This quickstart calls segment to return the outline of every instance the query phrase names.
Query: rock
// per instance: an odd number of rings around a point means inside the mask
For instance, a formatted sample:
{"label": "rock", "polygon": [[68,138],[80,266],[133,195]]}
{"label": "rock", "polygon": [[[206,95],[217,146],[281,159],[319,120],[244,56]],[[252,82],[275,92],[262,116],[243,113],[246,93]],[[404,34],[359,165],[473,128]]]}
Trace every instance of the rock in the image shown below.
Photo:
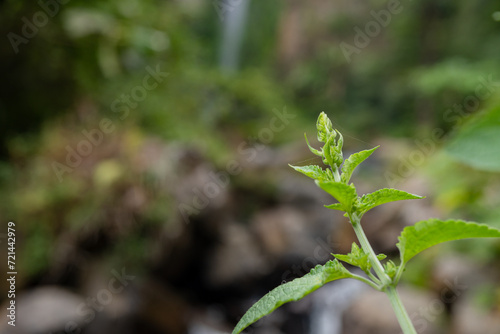
{"label": "rock", "polygon": [[338,334],[342,333],[343,321],[342,321],[345,310],[350,307],[353,301],[359,297],[361,293],[365,293],[370,287],[356,280],[342,280],[326,285],[321,288],[321,292],[312,293],[313,305],[311,312],[311,333],[320,334]]}
{"label": "rock", "polygon": [[192,170],[187,176],[176,182],[175,193],[177,199],[179,203],[192,207],[196,210],[211,209],[219,209],[228,203],[229,195],[228,186],[230,185],[229,174],[222,171],[216,171],[208,163],[202,163]]}
{"label": "rock", "polygon": [[[276,258],[284,255],[289,249],[300,247],[312,248],[306,246],[312,241],[305,230],[305,226],[306,218],[301,211],[296,210],[291,207],[284,206],[259,212],[254,217],[252,221],[252,227],[259,239],[260,243],[268,254]],[[294,251],[300,251],[295,248]]]}
{"label": "rock", "polygon": [[225,315],[224,317],[225,310],[221,306],[216,304],[213,304],[208,306],[203,310],[190,311],[190,320],[188,326],[188,334],[221,334],[230,332],[233,329],[225,323]]}
{"label": "rock", "polygon": [[215,250],[213,255],[209,260],[207,280],[212,286],[216,287],[231,283],[246,277],[259,276],[266,274],[269,270],[269,266],[264,256],[257,246],[257,244],[243,224],[229,223],[220,231],[222,240]]}
{"label": "rock", "polygon": [[190,323],[188,331],[188,334],[227,334],[226,332],[213,328],[208,325],[198,322],[194,321]]}
{"label": "rock", "polygon": [[477,262],[457,254],[451,254],[449,255],[442,255],[438,256],[433,266],[432,281],[433,289],[441,295],[450,300],[448,303],[452,303],[459,297],[472,287],[487,283],[488,278],[484,269],[480,268]]}
{"label": "rock", "polygon": [[330,204],[336,201],[332,197],[323,191],[315,184],[313,180],[295,171],[294,172],[291,168],[285,172],[278,175],[277,189],[279,197],[282,201],[293,204],[297,208],[309,208],[314,207],[318,209],[322,208],[324,210],[323,204]]}
{"label": "rock", "polygon": [[[498,308],[496,310],[490,305],[479,305],[477,296],[481,289],[483,294],[491,295],[495,293],[495,286],[498,286],[498,278],[499,274],[495,271],[496,267],[491,267],[481,266],[480,262],[474,260],[458,254],[452,254],[439,256],[435,263],[433,273],[433,288],[449,306],[452,315],[451,326],[454,329],[453,334],[495,334],[500,333],[500,316]],[[493,302],[495,302],[495,296],[492,296]],[[488,290],[492,290],[490,294]]]}
{"label": "rock", "polygon": [[49,286],[45,286],[17,294],[16,303],[16,318],[15,327],[8,325],[7,310],[6,312],[7,305],[3,303],[2,308],[0,329],[0,333],[11,334],[45,334],[65,330],[66,326],[72,322],[81,326],[81,318],[77,314],[78,306],[85,302],[83,298],[71,292],[61,288]]}
{"label": "rock", "polygon": [[487,310],[478,306],[474,301],[471,292],[464,298],[460,298],[456,303],[452,326],[454,330],[453,334],[496,334],[500,333],[500,314],[499,310]]}
{"label": "rock", "polygon": [[[152,279],[149,279],[138,285],[138,291],[137,321],[133,322],[137,325],[131,333],[162,333],[181,334],[187,332],[187,326],[189,310],[189,306],[183,298],[178,292],[168,285]],[[115,332],[111,328],[107,333]],[[139,327],[137,324],[143,324]]]}

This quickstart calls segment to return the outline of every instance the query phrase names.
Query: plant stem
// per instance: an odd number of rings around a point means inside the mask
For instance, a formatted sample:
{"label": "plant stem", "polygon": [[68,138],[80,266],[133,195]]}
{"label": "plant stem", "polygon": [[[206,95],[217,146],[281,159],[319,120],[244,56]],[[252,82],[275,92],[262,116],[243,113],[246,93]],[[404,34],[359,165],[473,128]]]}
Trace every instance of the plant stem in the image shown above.
{"label": "plant stem", "polygon": [[369,285],[373,288],[378,291],[382,291],[382,287],[378,285],[374,282],[364,277],[354,274],[351,273],[351,278],[358,280],[365,283]]}
{"label": "plant stem", "polygon": [[377,284],[382,285],[382,283],[370,270],[367,274],[369,278],[371,278],[373,282],[375,282]]}
{"label": "plant stem", "polygon": [[394,310],[399,323],[402,329],[404,334],[417,334],[417,333],[405,308],[397,292],[396,287],[390,285],[385,291],[389,298],[392,306]]}
{"label": "plant stem", "polygon": [[376,256],[361,226],[360,219],[354,214],[349,214],[350,220],[363,250],[367,253],[374,269],[378,277],[382,283],[382,289],[388,296],[402,330],[404,334],[417,334],[417,333],[405,308],[398,294],[395,285],[398,283],[392,280],[386,273],[382,265]]}
{"label": "plant stem", "polygon": [[398,269],[393,281],[395,285],[397,285],[405,268],[405,264],[403,263],[401,263]]}
{"label": "plant stem", "polygon": [[338,167],[335,164],[334,168],[332,168],[334,178],[335,182],[340,182],[341,180],[341,179]]}
{"label": "plant stem", "polygon": [[367,253],[371,263],[378,277],[384,286],[389,286],[392,282],[389,276],[385,272],[383,267],[372,248],[363,230],[360,223],[360,219],[355,215],[348,214],[357,237],[364,252]]}

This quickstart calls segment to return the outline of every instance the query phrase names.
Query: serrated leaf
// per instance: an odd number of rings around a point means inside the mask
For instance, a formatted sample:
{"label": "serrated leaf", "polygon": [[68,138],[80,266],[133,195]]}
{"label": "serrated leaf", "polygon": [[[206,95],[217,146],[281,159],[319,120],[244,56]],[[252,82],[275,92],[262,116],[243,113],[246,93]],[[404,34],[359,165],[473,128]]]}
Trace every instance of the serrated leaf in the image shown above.
{"label": "serrated leaf", "polygon": [[333,167],[336,165],[335,160],[336,162],[335,142],[335,133],[337,132],[333,131],[335,132],[331,133],[323,148],[323,150],[324,156],[327,162],[327,164]]}
{"label": "serrated leaf", "polygon": [[371,266],[367,253],[362,256],[355,257],[352,253],[350,253],[345,255],[343,254],[332,254],[339,260],[345,262],[353,266],[356,266],[361,268],[365,272],[371,268]]}
{"label": "serrated leaf", "polygon": [[343,205],[340,203],[333,203],[335,204],[328,205],[324,205],[324,207],[335,210],[344,211]]}
{"label": "serrated leaf", "polygon": [[317,120],[316,126],[317,128],[317,137],[318,141],[322,142],[326,142],[329,138],[331,131],[335,136],[335,132],[333,130],[332,122],[324,112],[321,112]]}
{"label": "serrated leaf", "polygon": [[357,166],[369,157],[379,146],[377,146],[369,150],[364,150],[353,154],[349,156],[349,158],[344,161],[342,168],[342,173],[341,178],[344,183],[348,183],[351,177],[353,172]]}
{"label": "serrated leaf", "polygon": [[328,175],[328,179],[334,181],[334,176],[332,170],[329,168],[327,168],[326,171]]}
{"label": "serrated leaf", "polygon": [[449,241],[472,238],[500,237],[500,230],[484,224],[480,224],[458,220],[448,220],[444,221],[437,219],[428,219],[430,220],[421,221],[412,226],[404,228],[399,238],[399,242],[396,246],[400,249],[402,267],[412,258],[419,253],[437,244]]}
{"label": "serrated leaf", "polygon": [[288,165],[297,171],[307,176],[316,180],[330,180],[329,175],[328,173],[319,166],[315,165],[303,166],[298,166]]}
{"label": "serrated leaf", "polygon": [[337,165],[340,166],[343,162],[343,155],[342,151],[343,145],[343,137],[341,133],[337,131],[339,137],[337,141],[336,148],[336,153],[338,161],[337,160]]}
{"label": "serrated leaf", "polygon": [[[343,137],[340,132],[334,130],[330,135],[330,137],[323,147],[323,153],[328,165],[334,167],[334,166],[338,167],[342,164],[343,160],[342,148],[343,144]],[[340,137],[336,140],[335,140],[337,133]]]}
{"label": "serrated leaf", "polygon": [[397,272],[398,268],[391,259],[384,265],[385,272],[391,279],[394,278]]}
{"label": "serrated leaf", "polygon": [[368,272],[371,268],[371,264],[367,254],[355,243],[353,243],[350,253],[345,255],[341,254],[331,254],[336,258],[351,265],[361,268],[364,272]]}
{"label": "serrated leaf", "polygon": [[308,138],[307,140],[307,136],[304,132],[304,138],[305,136],[306,143],[310,151],[314,154],[318,156],[323,157],[323,153],[320,151],[313,148],[309,143]]}
{"label": "serrated leaf", "polygon": [[389,188],[384,188],[368,194],[363,195],[360,200],[358,206],[358,213],[362,214],[375,207],[379,205],[387,203],[401,200],[416,199],[421,199],[425,197],[421,196],[405,192],[405,191]]}
{"label": "serrated leaf", "polygon": [[247,327],[261,318],[269,314],[282,305],[288,302],[299,300],[329,282],[340,279],[351,277],[351,273],[346,269],[336,260],[330,260],[324,266],[319,265],[312,269],[311,272],[302,277],[281,285],[274,289],[259,300],[245,313],[236,326],[231,334],[238,334]]}
{"label": "serrated leaf", "polygon": [[316,181],[316,184],[322,189],[331,195],[341,204],[342,204],[343,210],[347,212],[351,210],[352,205],[354,201],[357,197],[356,191],[353,185],[348,185],[343,183],[330,181]]}

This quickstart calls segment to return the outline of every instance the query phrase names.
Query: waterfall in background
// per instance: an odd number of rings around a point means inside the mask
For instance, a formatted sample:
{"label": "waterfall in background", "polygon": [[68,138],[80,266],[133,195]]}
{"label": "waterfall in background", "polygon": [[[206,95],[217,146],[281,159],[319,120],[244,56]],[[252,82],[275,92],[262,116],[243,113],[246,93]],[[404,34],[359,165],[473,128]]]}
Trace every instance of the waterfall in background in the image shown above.
{"label": "waterfall in background", "polygon": [[354,280],[342,280],[322,287],[322,293],[314,294],[313,305],[311,315],[311,325],[310,334],[338,334],[342,333],[342,317],[344,312],[351,304],[353,300],[368,288],[364,283]]}
{"label": "waterfall in background", "polygon": [[219,16],[223,22],[222,33],[222,41],[220,51],[219,65],[224,72],[233,73],[238,69],[239,65],[241,48],[247,17],[250,0],[226,0],[223,6],[227,6],[224,11],[219,13]]}

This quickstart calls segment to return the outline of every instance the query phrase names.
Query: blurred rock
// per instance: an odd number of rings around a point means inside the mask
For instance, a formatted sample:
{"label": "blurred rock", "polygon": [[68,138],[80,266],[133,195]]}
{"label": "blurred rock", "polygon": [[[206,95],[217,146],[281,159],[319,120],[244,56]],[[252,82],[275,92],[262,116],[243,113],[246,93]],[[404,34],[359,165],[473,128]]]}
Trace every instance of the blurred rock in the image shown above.
{"label": "blurred rock", "polygon": [[300,248],[306,246],[312,242],[310,237],[305,230],[305,226],[306,218],[302,212],[287,206],[275,208],[259,212],[253,217],[252,226],[261,244],[267,253],[276,258],[284,255],[289,250],[293,248],[295,252]]}
{"label": "blurred rock", "polygon": [[493,287],[498,285],[498,280],[495,279],[498,275],[494,268],[483,267],[477,260],[456,254],[438,256],[435,263],[432,278],[433,289],[439,294],[441,300],[445,302],[451,310],[451,326],[453,334],[495,334],[500,333],[500,314],[498,310],[489,309],[484,305],[479,305],[477,299],[478,291],[485,287]]}
{"label": "blurred rock", "polygon": [[209,209],[217,209],[223,207],[227,202],[229,198],[228,188],[230,183],[229,174],[223,171],[215,171],[208,163],[202,163],[195,168],[185,177],[175,182],[175,194],[178,202],[192,207],[197,210],[208,208]]}
{"label": "blurred rock", "polygon": [[321,292],[312,293],[313,305],[311,312],[311,333],[320,334],[338,334],[342,333],[343,321],[342,321],[345,310],[350,307],[353,301],[357,299],[361,293],[364,293],[370,288],[363,283],[356,280],[351,280],[347,279],[338,281],[328,284],[321,288]]}
{"label": "blurred rock", "polygon": [[455,295],[453,296],[448,296],[449,298],[456,297],[453,299],[456,299],[469,290],[471,287],[486,283],[487,279],[485,270],[480,267],[477,262],[457,254],[451,254],[438,256],[434,265],[432,276],[433,289],[443,295],[448,291]]}
{"label": "blurred rock", "polygon": [[430,180],[422,176],[416,174],[413,176],[408,178],[400,185],[398,184],[397,188],[408,192],[422,196],[426,196],[427,198],[422,199],[401,201],[402,205],[401,217],[404,226],[412,225],[416,222],[435,217],[441,217],[442,214],[437,207],[433,206],[432,200],[428,197],[433,194],[434,192],[429,184]]}
{"label": "blurred rock", "polygon": [[187,332],[187,326],[189,309],[185,299],[174,290],[167,285],[153,280],[148,280],[139,286],[138,294],[140,297],[138,307],[138,315],[139,319],[136,323],[138,332],[147,333],[161,333],[182,334]]}
{"label": "blurred rock", "polygon": [[197,309],[195,312],[191,312],[189,325],[187,330],[188,334],[226,334],[232,331],[232,326],[228,325],[225,321],[225,314],[226,310],[220,305],[214,304],[210,305],[203,310]]}
{"label": "blurred rock", "polygon": [[216,248],[213,255],[209,261],[207,278],[211,285],[216,287],[233,282],[245,277],[249,277],[261,276],[268,272],[269,265],[259,248],[257,243],[245,227],[241,224],[229,223],[220,231],[221,242]]}
{"label": "blurred rock", "polygon": [[455,309],[452,325],[453,331],[454,334],[496,334],[500,333],[500,310],[486,310],[477,306],[470,293],[464,298],[460,298],[457,302]]}
{"label": "blurred rock", "polygon": [[213,328],[205,324],[193,321],[190,325],[188,330],[188,334],[227,334],[226,332]]}
{"label": "blurred rock", "polygon": [[[358,297],[345,312],[343,322],[343,333],[348,334],[401,334],[401,329],[387,296],[383,293],[370,289]],[[435,334],[440,333],[439,329],[437,325],[443,317],[445,312],[445,308],[442,302],[427,292],[416,290],[406,287],[399,287],[398,291],[410,317],[416,329],[419,334]]]}
{"label": "blurred rock", "polygon": [[330,204],[334,202],[331,196],[322,191],[315,185],[314,181],[297,172],[290,169],[289,171],[282,173],[278,176],[278,186],[279,198],[283,201],[293,203],[297,209],[310,207],[323,208],[324,210],[323,204]]}
{"label": "blurred rock", "polygon": [[45,286],[18,294],[16,300],[16,318],[15,327],[8,325],[7,310],[6,312],[7,304],[2,305],[0,333],[5,334],[45,334],[53,332],[64,331],[70,322],[81,325],[82,321],[81,317],[77,315],[77,308],[85,301],[82,297],[59,287]]}

